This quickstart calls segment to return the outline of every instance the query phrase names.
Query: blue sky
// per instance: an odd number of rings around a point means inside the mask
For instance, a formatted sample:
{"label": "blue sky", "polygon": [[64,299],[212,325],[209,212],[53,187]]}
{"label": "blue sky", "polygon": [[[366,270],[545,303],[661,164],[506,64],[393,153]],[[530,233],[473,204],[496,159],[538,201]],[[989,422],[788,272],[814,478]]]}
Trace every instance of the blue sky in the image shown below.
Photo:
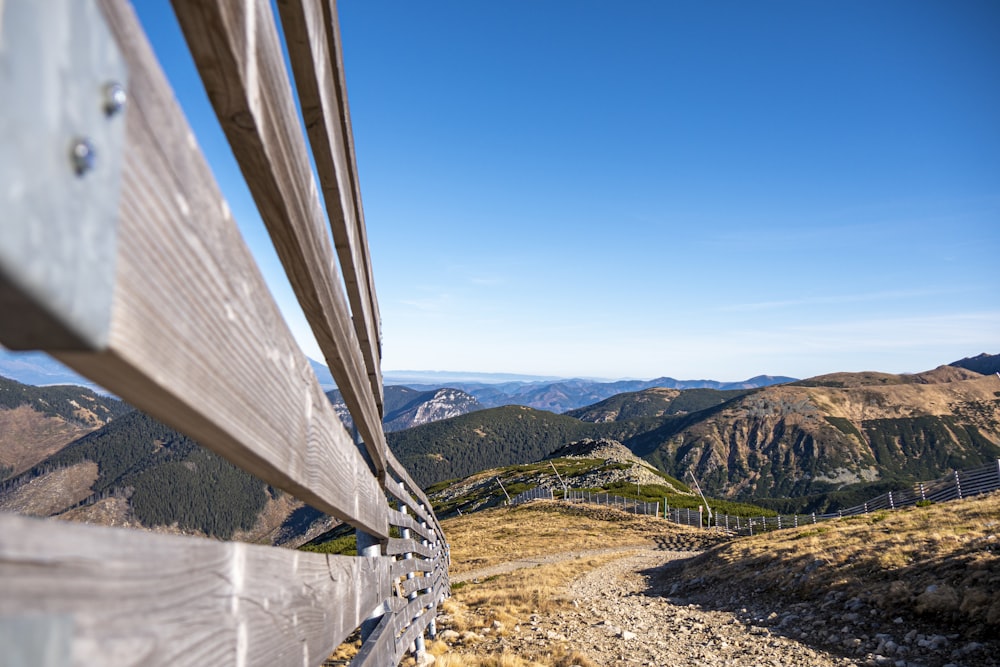
{"label": "blue sky", "polygon": [[[743,378],[762,373],[798,376],[857,370],[914,372],[981,352],[1000,353],[1000,38],[1000,3],[991,1],[697,2],[391,2],[349,0],[338,3],[357,156],[384,334],[384,370],[425,369],[603,377]],[[239,174],[212,114],[166,2],[139,1],[136,8],[251,248],[306,353],[319,359]]]}

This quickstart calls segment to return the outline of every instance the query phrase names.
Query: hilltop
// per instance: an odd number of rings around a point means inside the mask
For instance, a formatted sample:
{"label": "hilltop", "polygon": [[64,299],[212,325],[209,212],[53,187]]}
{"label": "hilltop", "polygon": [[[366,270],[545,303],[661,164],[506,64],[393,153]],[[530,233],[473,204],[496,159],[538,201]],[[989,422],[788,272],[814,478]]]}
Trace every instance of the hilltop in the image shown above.
{"label": "hilltop", "polygon": [[686,485],[657,470],[616,441],[605,439],[595,441],[586,439],[559,448],[541,461],[484,470],[462,479],[442,482],[427,488],[437,516],[445,517],[460,513],[469,513],[506,504],[506,498],[540,486],[555,489],[560,495],[562,482],[570,488],[614,494],[655,502],[669,496],[674,506],[691,505],[698,500]]}

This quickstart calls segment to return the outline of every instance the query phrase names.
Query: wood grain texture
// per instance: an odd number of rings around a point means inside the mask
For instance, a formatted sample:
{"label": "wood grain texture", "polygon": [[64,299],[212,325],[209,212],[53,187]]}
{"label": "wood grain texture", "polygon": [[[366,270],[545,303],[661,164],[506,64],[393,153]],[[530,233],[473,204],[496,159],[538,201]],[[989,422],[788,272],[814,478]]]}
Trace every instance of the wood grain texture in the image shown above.
{"label": "wood grain texture", "polygon": [[[386,456],[388,471],[392,477],[387,476],[384,485],[386,491],[405,503],[420,519],[424,521],[443,537],[444,533],[436,516],[420,507],[431,508],[432,504],[418,485],[414,482],[405,468],[396,458],[392,450],[387,450]],[[398,482],[391,478],[395,477]]]}
{"label": "wood grain texture", "polygon": [[415,558],[417,559],[409,559],[397,560],[391,564],[391,578],[398,579],[404,577],[407,573],[423,572],[427,573],[434,572],[436,567],[438,567],[438,562],[434,560],[430,560]]}
{"label": "wood grain texture", "polygon": [[433,529],[415,520],[408,515],[396,510],[388,509],[388,520],[390,525],[411,530],[421,537],[431,541],[436,541],[438,538]]}
{"label": "wood grain texture", "polygon": [[[423,576],[414,576],[413,578],[402,581],[399,585],[399,589],[403,596],[408,596],[415,592],[430,590],[441,585],[446,579],[443,568],[439,562],[431,573],[423,573]],[[447,583],[443,583],[443,589],[447,590]]]}
{"label": "wood grain texture", "polygon": [[392,555],[415,554],[428,558],[436,558],[439,554],[439,548],[429,545],[425,545],[415,540],[411,539],[389,538],[386,543],[383,550],[384,555]]}
{"label": "wood grain texture", "polygon": [[379,476],[384,475],[386,445],[380,415],[336,267],[335,256],[322,212],[304,138],[300,130],[275,21],[268,0],[250,0],[238,3],[221,0],[173,0],[173,6],[209,97],[302,308]]}
{"label": "wood grain texture", "polygon": [[392,615],[385,614],[351,661],[351,667],[384,667],[388,665],[397,665],[401,658],[396,643],[396,626]]}
{"label": "wood grain texture", "polygon": [[0,578],[5,584],[0,601],[0,616],[19,617],[41,614],[71,616],[73,629],[72,652],[65,665],[195,665],[319,665],[390,591],[389,559],[328,556],[273,548],[35,519],[0,514]]}
{"label": "wood grain texture", "polygon": [[317,508],[381,538],[388,537],[386,498],[363,457],[343,427],[287,327],[236,226],[135,17],[123,2],[106,0],[101,4],[130,68],[130,83],[120,215],[118,264],[109,346],[105,352],[57,354],[65,363],[251,473]]}
{"label": "wood grain texture", "polygon": [[353,316],[355,331],[359,341],[372,390],[380,411],[384,415],[379,324],[369,252],[364,226],[350,124],[350,114],[343,85],[343,63],[339,43],[339,29],[335,6],[322,0],[282,0],[277,3],[305,126],[309,137],[318,176]]}

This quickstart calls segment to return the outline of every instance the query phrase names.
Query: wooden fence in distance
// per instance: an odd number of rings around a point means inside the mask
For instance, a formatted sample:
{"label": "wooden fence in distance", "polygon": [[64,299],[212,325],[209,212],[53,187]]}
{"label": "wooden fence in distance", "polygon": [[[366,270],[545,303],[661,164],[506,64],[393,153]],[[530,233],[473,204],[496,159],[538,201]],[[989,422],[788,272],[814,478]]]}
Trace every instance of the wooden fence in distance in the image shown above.
{"label": "wooden fence in distance", "polygon": [[[382,427],[380,326],[358,183],[334,0],[280,0],[277,4],[297,91],[292,89],[270,1],[176,0],[172,3],[206,89],[291,283],[356,425],[357,437],[346,432],[279,312],[127,0],[8,0],[0,5],[1,132],[7,156],[0,159],[5,216],[0,244],[0,342],[13,349],[41,349],[260,479],[357,528],[359,557],[337,556],[0,515],[0,642],[7,665],[318,665],[359,626],[366,641],[352,665],[395,665],[409,648],[418,649],[449,586],[447,543],[429,501],[388,449]],[[293,98],[297,92],[316,167],[315,178]]]}
{"label": "wooden fence in distance", "polygon": [[[793,527],[838,518],[900,508],[926,502],[935,503],[955,500],[1000,490],[1000,459],[993,463],[967,470],[957,470],[935,481],[915,483],[910,487],[881,495],[861,504],[834,513],[818,514],[802,514],[749,517],[712,513],[711,519],[700,505],[698,509],[669,507],[664,497],[663,514],[658,503],[651,503],[589,490],[567,488],[562,499],[568,502],[578,502],[615,507],[630,513],[660,516],[673,523],[695,527],[718,527],[731,534],[752,535],[756,533]],[[553,500],[558,499],[555,491],[549,487],[539,486],[527,490],[512,498],[509,504],[516,505],[538,499]]]}
{"label": "wooden fence in distance", "polygon": [[936,503],[962,499],[1000,490],[1000,459],[994,462],[976,468],[954,471],[937,480],[917,483],[905,488],[883,494],[858,505],[832,513],[783,515],[752,517],[738,517],[726,515],[713,515],[714,525],[736,534],[750,535],[761,532],[796,527],[821,521],[865,514],[878,511],[892,510],[924,503]]}

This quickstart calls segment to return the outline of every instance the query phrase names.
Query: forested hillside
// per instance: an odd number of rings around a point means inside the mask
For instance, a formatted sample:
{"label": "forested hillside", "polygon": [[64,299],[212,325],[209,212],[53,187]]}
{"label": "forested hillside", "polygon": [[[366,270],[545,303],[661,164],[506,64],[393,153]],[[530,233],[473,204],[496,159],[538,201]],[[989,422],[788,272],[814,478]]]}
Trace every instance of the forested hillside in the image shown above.
{"label": "forested hillside", "polygon": [[67,385],[36,387],[0,377],[0,480],[29,468],[74,440],[106,424],[112,420],[132,410],[130,406],[114,398],[100,395],[80,386]]}
{"label": "forested hillside", "polygon": [[[89,463],[96,464],[97,474],[89,486],[90,493],[80,504],[89,504],[111,496],[126,498],[136,519],[145,526],[168,526],[176,523],[181,530],[192,530],[227,539],[237,530],[248,530],[253,526],[268,497],[268,492],[264,484],[196,443],[139,411],[133,411],[119,418],[107,426],[80,439],[26,472],[9,480],[3,487],[0,498],[12,495],[21,486],[56,471]],[[66,504],[58,513],[71,507]]]}
{"label": "forested hillside", "polygon": [[476,412],[452,419],[432,423],[387,435],[390,447],[420,485],[426,486],[442,480],[468,476],[483,469],[536,461],[568,443],[586,438],[609,438],[622,441],[655,427],[662,419],[640,419],[597,424],[522,406],[508,406]]}

